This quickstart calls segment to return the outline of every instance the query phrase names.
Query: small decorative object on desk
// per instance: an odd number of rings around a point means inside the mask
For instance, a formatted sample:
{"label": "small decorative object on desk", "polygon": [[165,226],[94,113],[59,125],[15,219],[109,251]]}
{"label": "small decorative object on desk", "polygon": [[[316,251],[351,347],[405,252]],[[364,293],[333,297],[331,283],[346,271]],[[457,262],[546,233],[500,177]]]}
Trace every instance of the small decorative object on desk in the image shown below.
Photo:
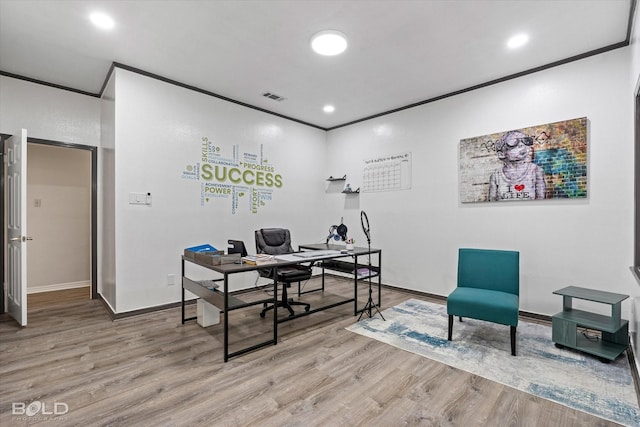
{"label": "small decorative object on desk", "polygon": [[346,240],[346,249],[349,250],[353,250],[354,248],[355,240],[352,238],[350,238]]}
{"label": "small decorative object on desk", "polygon": [[360,190],[358,186],[358,188],[354,190],[351,186],[350,184],[346,184],[345,188],[343,189],[342,193],[347,194],[352,194],[359,193]]}

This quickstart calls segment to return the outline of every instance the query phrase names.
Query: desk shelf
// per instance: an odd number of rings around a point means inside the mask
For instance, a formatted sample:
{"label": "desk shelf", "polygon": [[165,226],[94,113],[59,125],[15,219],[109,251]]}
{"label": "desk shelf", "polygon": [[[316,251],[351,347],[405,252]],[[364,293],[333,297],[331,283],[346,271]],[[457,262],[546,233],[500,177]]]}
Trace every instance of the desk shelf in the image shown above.
{"label": "desk shelf", "polygon": [[[200,282],[192,280],[186,277],[183,277],[183,288],[194,294],[203,300],[215,306],[223,312],[225,307],[224,300],[224,292],[217,289],[208,288],[202,285]],[[258,304],[255,302],[248,303],[232,295],[228,295],[228,310],[232,310]],[[267,301],[271,302],[272,300]]]}
{"label": "desk shelf", "polygon": [[[621,318],[621,302],[629,296],[625,295],[571,286],[554,292],[554,294],[563,295],[563,310],[552,317],[552,340],[559,347],[565,346],[598,356],[602,361],[614,360],[627,349],[629,340],[628,331],[628,321]],[[572,308],[572,298],[581,299],[599,303],[611,305],[611,315],[607,316]],[[601,332],[601,337],[597,340],[586,338],[578,328],[586,328]]]}
{"label": "desk shelf", "polygon": [[329,260],[321,263],[319,266],[325,269],[339,272],[351,275],[355,275],[358,270],[366,268],[370,270],[374,274],[366,275],[358,275],[357,279],[359,280],[366,279],[370,277],[376,277],[379,275],[380,269],[378,266],[371,266],[363,264],[358,264],[356,267],[352,262],[336,260]]}

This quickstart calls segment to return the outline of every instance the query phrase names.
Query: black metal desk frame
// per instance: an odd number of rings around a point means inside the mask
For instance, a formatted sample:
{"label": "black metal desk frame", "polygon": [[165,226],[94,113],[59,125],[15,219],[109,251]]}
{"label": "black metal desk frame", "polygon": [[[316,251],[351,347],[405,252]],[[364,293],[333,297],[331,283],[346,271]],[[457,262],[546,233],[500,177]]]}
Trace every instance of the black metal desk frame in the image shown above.
{"label": "black metal desk frame", "polygon": [[[345,254],[324,260],[318,266],[322,269],[322,278],[321,287],[303,292],[304,293],[319,291],[324,291],[325,283],[325,270],[331,270],[349,274],[353,274],[354,286],[354,317],[363,311],[363,309],[358,309],[357,302],[357,286],[359,281],[377,277],[378,299],[377,306],[381,307],[381,249],[377,249],[373,248],[369,249],[361,247],[357,247]],[[370,276],[358,276],[357,273],[358,268],[369,267],[369,263],[363,264],[358,264],[358,257],[367,256],[372,256],[377,254],[377,264],[371,265]],[[299,250],[344,250],[344,246],[327,244],[306,244],[299,246]],[[334,261],[338,258],[343,258],[346,257],[353,257],[353,263],[345,261]]]}
{"label": "black metal desk frame", "polygon": [[[273,311],[273,338],[229,354],[229,312],[235,310],[255,305],[270,304],[277,302],[277,281],[273,280],[273,296],[250,302],[245,302],[229,294],[229,276],[236,273],[247,272],[268,268],[273,269],[273,277],[277,277],[277,269],[284,266],[307,263],[318,260],[302,258],[298,261],[278,261],[264,265],[234,264],[211,265],[182,256],[182,287],[181,296],[182,324],[196,319],[196,317],[185,318],[185,289],[207,302],[219,308],[224,313],[224,363],[230,358],[250,352],[269,345],[277,345],[277,324],[349,303],[354,302],[354,316],[361,312],[357,305],[357,285],[359,280],[367,279],[369,277],[359,277],[354,273],[354,297],[296,314],[278,320],[277,307]],[[378,263],[376,268],[378,279],[378,307],[381,302],[381,249],[356,248],[346,254],[341,253],[322,258],[322,287],[311,291],[324,291],[325,261],[340,258],[353,257],[354,263],[343,261],[344,265],[350,265],[354,267],[349,271],[358,270],[358,256],[378,254]],[[189,279],[185,274],[185,261],[216,272],[223,275],[223,278],[214,280],[223,282],[223,291],[208,288],[199,282]],[[301,245],[299,250],[342,250],[344,246],[320,244]],[[347,272],[343,268],[339,271]]]}
{"label": "black metal desk frame", "polygon": [[[252,271],[262,268],[274,268],[274,274],[278,264],[257,266],[245,264],[230,264],[212,265],[204,263],[182,256],[182,290],[181,294],[182,325],[187,321],[196,320],[197,317],[185,318],[185,290],[189,291],[205,301],[217,307],[223,312],[224,318],[224,361],[227,362],[229,358],[241,355],[260,348],[277,343],[277,311],[274,307],[273,338],[229,354],[229,312],[235,310],[265,303],[274,303],[277,299],[277,280],[273,284],[273,297],[250,302],[245,302],[229,294],[229,275],[236,273]],[[214,280],[223,282],[223,291],[209,288],[196,281],[192,280],[185,276],[185,261],[214,271],[223,275],[223,279]]]}

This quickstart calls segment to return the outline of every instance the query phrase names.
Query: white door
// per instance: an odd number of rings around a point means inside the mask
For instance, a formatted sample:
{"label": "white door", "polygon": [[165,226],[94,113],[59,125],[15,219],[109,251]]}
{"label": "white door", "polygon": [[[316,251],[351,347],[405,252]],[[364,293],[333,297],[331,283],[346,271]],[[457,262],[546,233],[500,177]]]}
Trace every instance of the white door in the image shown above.
{"label": "white door", "polygon": [[27,145],[27,131],[23,129],[8,139],[7,150],[7,179],[6,183],[8,191],[7,206],[7,263],[6,267],[8,284],[8,312],[22,326],[27,325],[27,254],[26,241],[31,239],[27,237],[26,203]]}

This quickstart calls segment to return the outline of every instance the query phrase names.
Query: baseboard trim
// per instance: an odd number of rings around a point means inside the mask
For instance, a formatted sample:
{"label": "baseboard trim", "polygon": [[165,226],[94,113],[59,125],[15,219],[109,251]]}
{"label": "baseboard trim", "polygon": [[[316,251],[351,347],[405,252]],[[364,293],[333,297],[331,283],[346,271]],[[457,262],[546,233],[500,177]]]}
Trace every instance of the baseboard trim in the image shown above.
{"label": "baseboard trim", "polygon": [[[116,313],[109,309],[110,317],[114,320],[137,316],[147,314],[154,312],[159,311],[176,308],[181,306],[181,302],[176,302],[135,310],[126,312]],[[185,300],[185,305],[190,305],[196,303],[197,299]]]}
{"label": "baseboard trim", "polygon": [[115,314],[111,306],[103,296],[99,293],[98,293],[96,298],[101,304],[111,319],[111,320],[115,320],[114,319]]}
{"label": "baseboard trim", "polygon": [[[446,304],[447,297],[445,296],[430,293],[421,291],[407,289],[395,286],[382,284],[383,288],[388,288],[407,293],[420,296],[427,298],[433,299]],[[519,311],[519,317],[527,318],[539,321],[551,322],[551,316],[535,313],[523,311]]]}
{"label": "baseboard trim", "polygon": [[[109,313],[113,320],[145,314],[157,311],[179,307],[182,302],[176,302],[125,312],[115,313],[109,304],[103,298],[100,294],[97,295]],[[446,296],[439,295],[426,292],[408,289],[392,285],[382,283],[382,288],[392,289],[409,294],[415,295],[434,300],[446,304]],[[519,316],[532,319],[551,322],[551,316],[544,315],[522,311],[520,311]],[[236,295],[258,290],[270,289],[271,285],[262,285],[258,286],[246,288],[230,292],[230,295]],[[326,276],[334,276],[342,279],[353,280],[353,278],[349,278],[338,274],[334,274],[326,272]],[[186,300],[184,304],[195,304],[197,298]]]}
{"label": "baseboard trim", "polygon": [[627,349],[627,358],[630,365],[631,372],[634,379],[634,383],[637,397],[638,397],[638,403],[640,406],[640,377],[638,369],[638,360],[633,350],[633,346],[629,345]]}
{"label": "baseboard trim", "polygon": [[73,289],[87,287],[91,287],[91,281],[77,281],[79,282],[74,282],[55,284],[47,285],[32,287],[31,288],[27,287],[27,294],[34,294],[39,293],[56,291]]}

